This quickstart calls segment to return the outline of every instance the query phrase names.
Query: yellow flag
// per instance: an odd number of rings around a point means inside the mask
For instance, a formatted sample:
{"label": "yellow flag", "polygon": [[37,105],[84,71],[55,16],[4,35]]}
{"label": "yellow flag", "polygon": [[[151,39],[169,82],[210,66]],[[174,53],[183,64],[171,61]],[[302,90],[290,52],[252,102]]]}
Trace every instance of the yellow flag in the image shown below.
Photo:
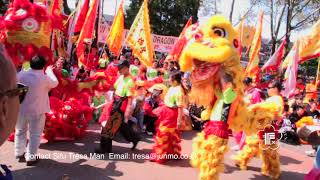
{"label": "yellow flag", "polygon": [[128,44],[132,50],[135,57],[136,56],[140,61],[140,62],[147,66],[151,66],[153,61],[153,53],[154,55],[153,44],[151,34],[150,24],[149,21],[148,2],[149,1],[145,0],[144,1],[132,25],[128,34],[127,41]]}
{"label": "yellow flag", "polygon": [[241,20],[239,24],[236,28],[238,32],[239,37],[238,38],[242,47],[244,47],[249,48],[251,45],[254,37],[255,31],[256,30],[255,27],[247,25],[244,24],[243,20],[245,19]]}
{"label": "yellow flag", "polygon": [[254,38],[255,30],[256,30],[255,27],[251,26],[248,26],[244,25],[241,39],[242,46],[248,48],[250,47]]}
{"label": "yellow flag", "polygon": [[[302,63],[308,60],[314,59],[318,57],[320,57],[320,40],[319,42],[320,36],[320,20],[318,20],[316,24],[314,24],[309,34],[298,39],[300,43],[299,55],[300,59],[299,58],[299,63]],[[282,68],[284,68],[288,66],[288,64],[291,60],[292,54],[294,49],[296,45],[296,41],[294,44],[294,45],[284,61],[282,65]]]}
{"label": "yellow flag", "polygon": [[261,46],[261,36],[263,20],[263,12],[260,12],[257,27],[251,47],[249,55],[249,60],[248,65],[245,72],[246,76],[253,77],[255,77],[257,72],[259,68],[259,54]]}
{"label": "yellow flag", "polygon": [[106,42],[110,51],[117,56],[119,56],[121,52],[122,43],[124,31],[124,13],[123,6],[123,2],[122,0],[118,10],[113,22],[109,33],[107,38]]}

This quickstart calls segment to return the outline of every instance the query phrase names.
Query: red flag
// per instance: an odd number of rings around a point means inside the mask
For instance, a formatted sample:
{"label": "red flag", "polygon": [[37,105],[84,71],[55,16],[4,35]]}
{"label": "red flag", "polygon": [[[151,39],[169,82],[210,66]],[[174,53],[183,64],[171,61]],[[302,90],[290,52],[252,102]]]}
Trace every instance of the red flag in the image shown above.
{"label": "red flag", "polygon": [[[84,1],[82,5],[81,7],[80,5],[80,12],[78,16],[74,31],[75,35],[79,34],[81,31],[83,27],[89,7],[89,0],[84,0]],[[79,3],[81,2],[80,0]]]}
{"label": "red flag", "polygon": [[63,25],[63,17],[61,12],[62,2],[63,4],[62,0],[54,0],[51,15],[52,13],[52,17],[53,23],[52,22],[53,28],[57,28],[58,29],[63,30],[64,26]]}
{"label": "red flag", "polygon": [[89,10],[88,12],[79,37],[77,47],[77,53],[79,64],[80,65],[81,64],[90,69],[91,67],[87,66],[91,63],[89,62],[88,61],[88,57],[85,57],[85,48],[84,43],[87,43],[91,45],[92,41],[94,37],[94,29],[97,16],[99,1],[100,0],[95,0],[91,1]]}
{"label": "red flag", "polygon": [[285,89],[283,93],[283,97],[284,96],[288,98],[289,98],[294,94],[296,87],[296,83],[298,67],[299,55],[299,40],[298,40],[294,49],[294,51],[293,55],[292,60],[288,66],[285,73],[285,81],[284,85]]}
{"label": "red flag", "polygon": [[183,49],[187,43],[187,40],[185,36],[185,33],[187,29],[191,24],[192,26],[192,17],[190,17],[184,28],[181,33],[177,41],[169,54],[173,59],[174,60],[178,60],[180,56]]}
{"label": "red flag", "polygon": [[283,58],[285,51],[286,37],[282,42],[279,47],[276,51],[269,59],[264,65],[262,68],[262,70],[266,70],[268,69],[276,71],[280,66],[281,60]]}

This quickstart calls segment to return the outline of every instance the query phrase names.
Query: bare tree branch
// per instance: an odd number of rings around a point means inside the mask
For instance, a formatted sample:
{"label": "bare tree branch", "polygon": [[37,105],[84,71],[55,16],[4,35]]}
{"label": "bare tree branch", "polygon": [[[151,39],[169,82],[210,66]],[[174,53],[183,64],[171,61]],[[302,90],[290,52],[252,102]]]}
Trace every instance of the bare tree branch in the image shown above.
{"label": "bare tree branch", "polygon": [[292,15],[292,19],[297,15],[302,12],[302,10],[313,0],[309,0],[302,6],[300,6],[302,7],[298,9],[295,14]]}
{"label": "bare tree branch", "polygon": [[273,21],[274,7],[274,1],[272,0],[270,0],[271,4],[271,10],[270,17],[271,23],[270,24],[271,34],[271,38],[274,39],[274,34]]}
{"label": "bare tree branch", "polygon": [[286,4],[284,4],[283,8],[279,17],[277,24],[275,34],[276,39],[277,37],[280,29],[281,23],[283,21],[281,21],[283,17],[286,7]]}
{"label": "bare tree branch", "polygon": [[232,0],[231,8],[230,12],[229,17],[230,22],[232,23],[233,12],[234,8],[235,0]]}
{"label": "bare tree branch", "polygon": [[291,31],[292,30],[296,29],[302,26],[303,24],[304,26],[303,22],[304,24],[308,19],[314,15],[314,12],[315,14],[318,10],[320,13],[320,9],[317,9],[311,13],[304,19],[297,23],[296,25],[292,26],[292,27]]}
{"label": "bare tree branch", "polygon": [[253,3],[242,17],[239,21],[238,19],[238,22],[234,24],[234,26],[238,25],[241,21],[241,20],[245,18],[256,4],[254,3]]}

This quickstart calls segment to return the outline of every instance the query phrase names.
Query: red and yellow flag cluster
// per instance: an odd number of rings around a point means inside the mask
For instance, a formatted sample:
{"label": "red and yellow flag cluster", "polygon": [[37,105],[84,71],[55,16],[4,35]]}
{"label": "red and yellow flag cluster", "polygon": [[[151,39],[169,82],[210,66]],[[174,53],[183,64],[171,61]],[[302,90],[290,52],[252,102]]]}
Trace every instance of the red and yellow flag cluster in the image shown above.
{"label": "red and yellow flag cluster", "polygon": [[[309,34],[300,38],[299,39],[300,46],[299,49],[299,63],[302,63],[308,60],[318,58],[316,57],[320,57],[320,40],[319,42],[320,36],[320,20],[318,20],[316,24],[314,24]],[[288,65],[292,60],[293,55],[292,55],[295,51],[294,52],[295,47],[296,49],[297,43],[296,41],[292,49],[289,53],[287,57],[285,59],[282,65],[282,68],[286,68]]]}
{"label": "red and yellow flag cluster", "polygon": [[148,2],[149,1],[145,0],[144,1],[132,25],[128,34],[127,41],[127,42],[129,46],[132,50],[133,51],[133,55],[139,59],[141,63],[147,66],[151,66],[153,61],[154,48],[151,34],[151,30],[149,21]]}
{"label": "red and yellow flag cluster", "polygon": [[117,56],[119,56],[121,52],[122,43],[123,39],[124,31],[124,15],[123,2],[122,0],[118,10],[113,22],[109,33],[107,38],[106,42],[110,51]]}

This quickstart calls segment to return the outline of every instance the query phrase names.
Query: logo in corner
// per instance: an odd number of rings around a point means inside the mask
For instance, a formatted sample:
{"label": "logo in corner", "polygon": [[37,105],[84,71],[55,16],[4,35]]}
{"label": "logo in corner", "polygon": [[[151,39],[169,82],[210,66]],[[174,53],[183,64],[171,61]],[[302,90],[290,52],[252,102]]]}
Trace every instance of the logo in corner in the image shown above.
{"label": "logo in corner", "polygon": [[261,147],[263,150],[272,149],[270,150],[275,150],[279,149],[280,145],[280,143],[279,142],[282,137],[282,134],[274,127],[276,126],[269,124],[271,125],[266,125],[263,130],[260,130],[259,133],[258,132],[260,138],[263,142],[262,144],[261,142]]}

